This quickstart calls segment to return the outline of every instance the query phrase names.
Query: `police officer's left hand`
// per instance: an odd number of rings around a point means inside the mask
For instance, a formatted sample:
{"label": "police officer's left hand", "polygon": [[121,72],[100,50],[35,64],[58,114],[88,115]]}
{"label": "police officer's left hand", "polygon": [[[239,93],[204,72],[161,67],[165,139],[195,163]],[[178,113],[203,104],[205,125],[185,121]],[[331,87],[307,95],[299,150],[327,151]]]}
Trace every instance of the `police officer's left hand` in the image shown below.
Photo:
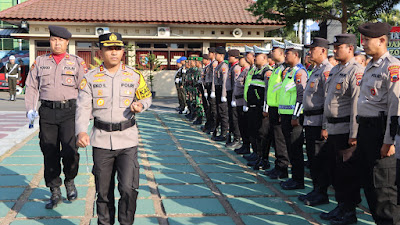
{"label": "police officer's left hand", "polygon": [[389,157],[395,154],[395,146],[393,145],[387,144],[383,144],[381,150],[381,158]]}
{"label": "police officer's left hand", "polygon": [[143,104],[139,102],[133,102],[130,107],[131,111],[135,113],[140,113],[143,109]]}
{"label": "police officer's left hand", "polygon": [[292,119],[291,122],[292,127],[295,127],[300,125],[299,120],[300,119]]}
{"label": "police officer's left hand", "polygon": [[353,146],[357,144],[357,139],[355,138],[349,138],[348,143],[350,146]]}

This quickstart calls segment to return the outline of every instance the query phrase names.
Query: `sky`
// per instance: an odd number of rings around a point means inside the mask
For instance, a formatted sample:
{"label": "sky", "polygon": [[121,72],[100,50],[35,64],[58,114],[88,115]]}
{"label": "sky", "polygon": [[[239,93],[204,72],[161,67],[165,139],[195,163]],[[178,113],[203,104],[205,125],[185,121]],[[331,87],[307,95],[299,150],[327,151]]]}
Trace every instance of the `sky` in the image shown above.
{"label": "sky", "polygon": [[400,4],[398,4],[393,8],[400,10]]}

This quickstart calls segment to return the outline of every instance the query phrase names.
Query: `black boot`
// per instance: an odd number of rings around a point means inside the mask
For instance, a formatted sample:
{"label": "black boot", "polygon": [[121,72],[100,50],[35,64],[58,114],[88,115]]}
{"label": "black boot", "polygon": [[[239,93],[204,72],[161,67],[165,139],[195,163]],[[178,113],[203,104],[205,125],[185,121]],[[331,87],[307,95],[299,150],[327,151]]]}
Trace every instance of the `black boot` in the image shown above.
{"label": "black boot", "polygon": [[259,162],[258,164],[254,165],[253,170],[259,170],[260,168],[264,170],[265,170],[270,168],[270,164],[268,160],[269,159],[266,159],[262,158]]}
{"label": "black boot", "polygon": [[73,201],[77,199],[78,195],[78,193],[74,183],[74,182],[73,178],[72,180],[67,180],[69,181],[65,180],[64,182],[66,189],[67,194],[67,198],[69,201]]}
{"label": "black boot", "polygon": [[268,175],[270,178],[271,179],[279,179],[288,178],[288,172],[287,168],[283,169],[279,168],[280,169],[275,168],[275,170]]}
{"label": "black boot", "polygon": [[315,193],[316,195],[316,191],[315,189],[310,192],[304,195],[304,194],[298,196],[298,200],[303,201],[303,203],[306,199],[311,198]]}
{"label": "black boot", "polygon": [[221,134],[221,135],[218,136],[214,138],[214,141],[226,141],[227,137],[225,134],[225,136]]}
{"label": "black boot", "polygon": [[225,147],[228,147],[228,144],[232,143],[232,140],[231,133],[228,133],[226,141]]}
{"label": "black boot", "polygon": [[327,194],[323,194],[318,192],[314,192],[316,193],[311,196],[308,197],[304,200],[304,204],[310,206],[316,206],[320,205],[327,204],[329,203],[329,199]]}
{"label": "black boot", "polygon": [[52,194],[50,199],[48,203],[45,206],[46,209],[52,209],[56,207],[57,207],[58,204],[62,202],[61,190],[60,187],[56,187],[54,188],[50,188],[51,194]]}
{"label": "black boot", "polygon": [[256,160],[248,161],[247,166],[253,167],[260,163],[261,159],[261,157],[259,157],[258,154]]}
{"label": "black boot", "polygon": [[[248,155],[244,155],[243,158],[248,161],[250,162],[251,161],[256,161],[258,157],[258,155],[254,152]],[[249,149],[247,154],[251,152],[250,151]],[[242,153],[240,152],[238,153],[236,154],[238,154]]]}
{"label": "black boot", "polygon": [[344,225],[353,224],[357,223],[356,211],[355,206],[354,208],[348,209],[342,209],[338,215],[334,218],[330,220],[330,223],[333,225]]}
{"label": "black boot", "polygon": [[337,217],[340,213],[342,209],[343,205],[343,203],[339,203],[336,208],[327,213],[324,213],[326,212],[320,214],[320,218],[324,220],[331,220]]}
{"label": "black boot", "polygon": [[193,125],[201,125],[202,123],[202,117],[201,116],[197,118],[196,121],[193,122]]}
{"label": "black boot", "polygon": [[304,189],[304,183],[299,183],[301,182],[296,181],[293,179],[287,179],[289,180],[280,183],[281,188],[285,190],[289,190]]}

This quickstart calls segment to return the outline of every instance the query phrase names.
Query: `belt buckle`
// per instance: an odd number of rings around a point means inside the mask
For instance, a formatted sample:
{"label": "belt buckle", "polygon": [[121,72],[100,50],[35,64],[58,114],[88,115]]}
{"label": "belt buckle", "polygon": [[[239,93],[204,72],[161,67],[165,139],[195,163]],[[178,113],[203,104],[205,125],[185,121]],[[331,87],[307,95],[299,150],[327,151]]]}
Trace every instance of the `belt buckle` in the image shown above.
{"label": "belt buckle", "polygon": [[112,129],[112,131],[120,131],[121,129],[121,124],[119,123],[113,123],[111,127]]}
{"label": "belt buckle", "polygon": [[67,103],[67,100],[63,100],[62,102],[61,100],[61,104],[63,104]]}

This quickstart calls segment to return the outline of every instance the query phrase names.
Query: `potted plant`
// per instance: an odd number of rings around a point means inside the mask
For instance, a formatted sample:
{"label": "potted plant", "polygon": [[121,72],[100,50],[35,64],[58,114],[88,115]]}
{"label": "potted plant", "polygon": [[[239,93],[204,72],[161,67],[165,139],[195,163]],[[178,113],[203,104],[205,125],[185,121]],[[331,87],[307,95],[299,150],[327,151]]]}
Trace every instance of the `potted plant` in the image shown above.
{"label": "potted plant", "polygon": [[145,69],[147,69],[149,72],[148,81],[150,84],[150,89],[153,97],[155,97],[156,94],[154,90],[153,91],[154,72],[160,71],[161,69],[161,65],[162,63],[158,60],[156,55],[152,54],[148,54],[145,60],[146,60]]}

